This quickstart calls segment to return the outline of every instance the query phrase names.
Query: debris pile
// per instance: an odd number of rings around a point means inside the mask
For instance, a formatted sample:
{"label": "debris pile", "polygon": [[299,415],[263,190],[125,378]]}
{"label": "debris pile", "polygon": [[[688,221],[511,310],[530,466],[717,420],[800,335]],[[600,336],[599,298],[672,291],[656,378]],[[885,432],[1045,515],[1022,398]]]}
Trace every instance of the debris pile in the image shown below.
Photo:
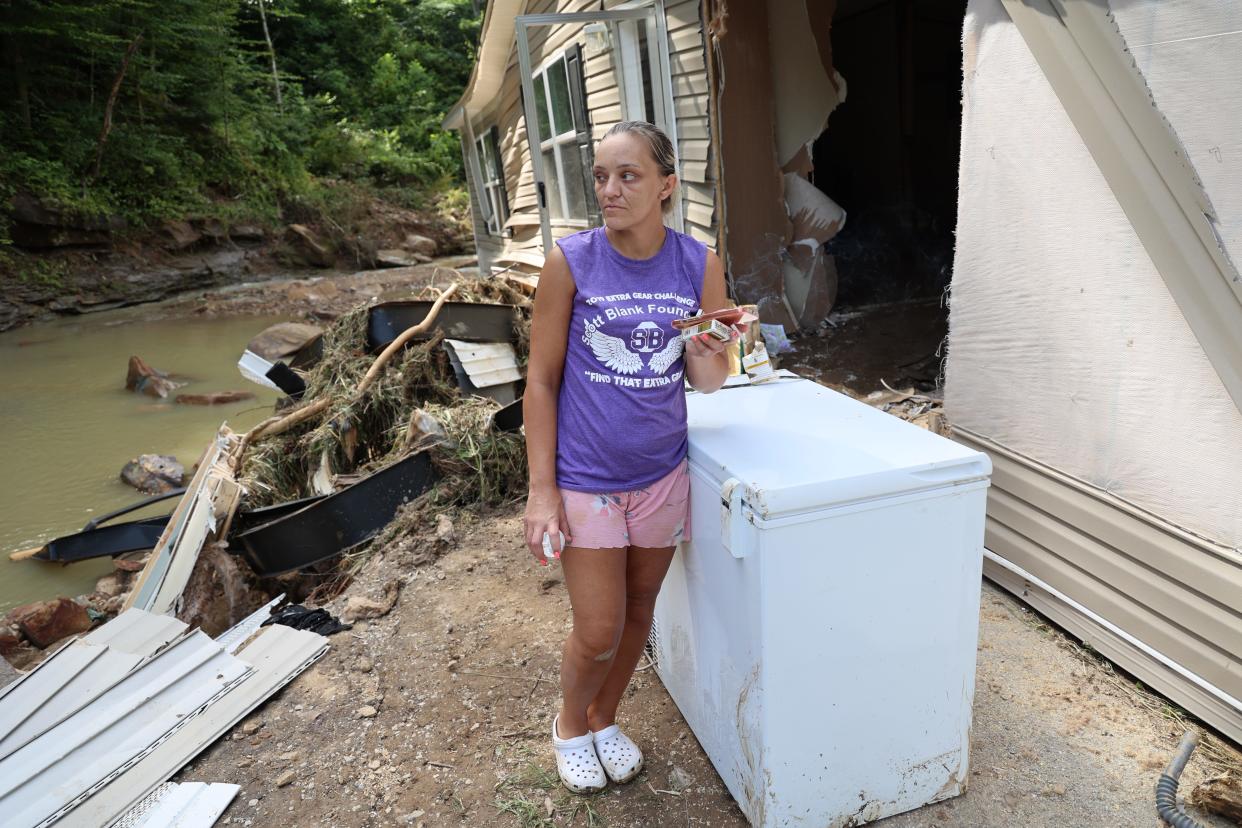
{"label": "debris pile", "polygon": [[862,401],[920,427],[942,436],[949,436],[949,427],[943,415],[943,398],[935,393],[919,393],[912,388],[904,390],[894,389],[881,379],[884,389],[862,397]]}
{"label": "debris pile", "polygon": [[[493,428],[492,418],[500,406],[491,399],[463,395],[444,344],[445,331],[434,327],[389,356],[390,360],[376,371],[380,358],[368,351],[368,326],[372,307],[361,307],[343,317],[324,333],[322,357],[306,376],[306,391],[299,407],[283,412],[285,423],[305,412],[313,413],[280,433],[257,426],[243,458],[239,478],[247,493],[245,507],[256,508],[331,493],[418,451],[429,450],[439,479],[433,488],[406,505],[382,537],[387,540],[414,526],[435,527],[435,514],[455,505],[500,503],[523,485],[526,473],[523,441],[519,435]],[[459,280],[452,299],[513,306],[513,344],[519,366],[525,363],[529,348],[530,303],[526,295],[503,279]]]}

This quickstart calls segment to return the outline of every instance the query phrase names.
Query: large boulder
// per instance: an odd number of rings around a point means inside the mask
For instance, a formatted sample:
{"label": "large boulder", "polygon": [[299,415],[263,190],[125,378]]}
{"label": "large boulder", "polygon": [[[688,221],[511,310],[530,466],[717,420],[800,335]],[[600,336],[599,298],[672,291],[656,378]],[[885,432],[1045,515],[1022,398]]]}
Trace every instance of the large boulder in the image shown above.
{"label": "large boulder", "polygon": [[433,257],[436,255],[438,248],[437,244],[434,240],[422,235],[412,233],[407,235],[402,242],[401,247],[406,250],[428,257]]}
{"label": "large boulder", "polygon": [[92,622],[86,607],[68,598],[61,597],[47,601],[22,606],[9,613],[8,618],[17,624],[25,638],[38,647],[45,648],[69,636],[85,632],[91,628]]}
{"label": "large boulder", "polygon": [[287,227],[286,238],[299,258],[307,264],[316,267],[325,268],[332,267],[335,262],[332,252],[317,236],[313,231],[303,225],[297,224],[292,224]]}
{"label": "large boulder", "polygon": [[203,236],[201,232],[188,222],[183,220],[170,220],[163,223],[160,233],[165,249],[174,250],[183,250],[192,246],[201,240]]}
{"label": "large boulder", "polygon": [[120,474],[121,480],[147,494],[162,494],[180,487],[185,475],[184,467],[172,456],[149,454],[144,454],[130,461],[125,465]]}
{"label": "large boulder", "polygon": [[314,325],[292,322],[286,322],[271,326],[257,335],[247,344],[246,349],[271,362],[283,360],[287,362],[296,354],[322,337],[322,329]]}
{"label": "large boulder", "polygon": [[124,220],[114,217],[77,215],[61,211],[41,201],[28,193],[21,192],[15,195],[8,204],[12,221],[9,230],[12,241],[19,247],[42,249],[69,247],[99,247],[108,245],[113,231],[125,228]]}
{"label": "large boulder", "polygon": [[380,267],[386,268],[399,267],[412,267],[432,261],[431,257],[423,254],[399,249],[382,249],[377,251],[376,258],[376,264]]}
{"label": "large boulder", "polygon": [[174,390],[185,385],[170,378],[166,373],[153,368],[147,364],[139,356],[131,356],[129,362],[127,370],[126,389],[138,393],[155,398],[165,398]]}
{"label": "large boulder", "polygon": [[203,394],[178,394],[175,399],[177,404],[206,406],[228,404],[254,399],[257,395],[248,391],[222,391]]}

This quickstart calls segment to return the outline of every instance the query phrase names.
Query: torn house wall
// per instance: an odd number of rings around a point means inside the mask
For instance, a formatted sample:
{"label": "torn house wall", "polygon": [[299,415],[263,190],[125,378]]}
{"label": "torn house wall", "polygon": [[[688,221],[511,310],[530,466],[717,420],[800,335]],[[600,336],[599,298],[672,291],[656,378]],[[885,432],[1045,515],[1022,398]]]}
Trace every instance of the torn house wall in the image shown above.
{"label": "torn house wall", "polygon": [[[765,4],[728,4],[721,0],[714,4],[714,18],[728,21],[719,40],[719,60],[724,64],[717,98],[720,126],[716,139],[723,161],[724,198],[729,192],[744,193],[744,204],[730,212],[726,201],[726,246],[735,296],[740,302],[758,304],[761,319],[791,327],[808,327],[828,315],[837,290],[834,262],[821,247],[844,222],[844,212],[805,180],[811,170],[809,146],[825,128],[830,113],[844,97],[844,81],[832,70],[829,28],[834,3],[818,3],[813,16],[804,0],[770,0]],[[766,40],[755,36],[754,32],[767,32]]]}
{"label": "torn house wall", "polygon": [[[989,504],[988,547],[1231,695],[1242,699],[1242,643],[1216,630],[1238,628],[1238,603],[1211,597],[1213,589],[1242,586],[1242,515],[1232,494],[1242,489],[1242,415],[1235,406],[1104,174],[1001,0],[972,0],[966,22],[960,194],[947,367],[946,412],[963,438],[1004,455]],[[1178,98],[1171,125],[1197,124],[1189,145],[1237,131],[1227,101],[1242,67],[1242,52],[1209,48],[1242,27],[1242,7],[1214,38],[1204,31],[1200,4],[1165,4],[1147,0],[1125,3],[1126,33],[1150,31],[1157,20],[1180,8],[1181,24],[1158,35],[1160,40],[1200,39],[1199,48],[1179,50],[1176,73],[1164,66],[1155,101]],[[1234,163],[1201,178],[1211,203],[1229,204],[1242,190],[1242,168]],[[1185,691],[1174,699],[1223,728],[1225,723]],[[1142,656],[1118,653],[1119,663],[1148,680]],[[1156,532],[1178,541],[1138,542]],[[1232,712],[1236,733],[1242,711]]]}
{"label": "torn house wall", "polygon": [[727,268],[737,302],[757,305],[762,321],[793,327],[797,321],[785,301],[781,258],[790,238],[790,225],[784,204],[781,171],[776,160],[771,53],[767,38],[754,35],[768,30],[768,15],[765,3],[713,1],[712,8],[718,59],[721,66],[716,93],[720,129],[714,140],[721,155],[723,220],[726,227]]}

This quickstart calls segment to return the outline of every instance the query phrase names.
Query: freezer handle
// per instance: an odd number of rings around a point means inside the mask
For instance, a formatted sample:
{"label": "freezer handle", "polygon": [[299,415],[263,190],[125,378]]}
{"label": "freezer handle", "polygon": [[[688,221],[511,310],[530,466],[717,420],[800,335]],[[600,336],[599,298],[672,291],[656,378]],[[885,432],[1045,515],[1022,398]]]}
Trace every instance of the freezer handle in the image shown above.
{"label": "freezer handle", "polygon": [[745,531],[746,521],[743,512],[743,496],[745,488],[737,478],[728,478],[721,487],[721,518],[720,523],[721,543],[736,558],[743,558],[750,552],[747,534]]}

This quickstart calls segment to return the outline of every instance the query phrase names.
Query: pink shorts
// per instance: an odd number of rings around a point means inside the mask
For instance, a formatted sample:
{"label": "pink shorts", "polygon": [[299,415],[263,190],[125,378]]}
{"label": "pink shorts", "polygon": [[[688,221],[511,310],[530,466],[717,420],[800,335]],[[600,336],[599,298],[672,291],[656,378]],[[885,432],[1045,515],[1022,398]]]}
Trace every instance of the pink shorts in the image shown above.
{"label": "pink shorts", "polygon": [[690,538],[689,464],[684,459],[674,470],[661,479],[638,490],[611,494],[592,494],[561,489],[568,525],[569,547],[590,549],[635,547],[650,548],[667,548]]}

